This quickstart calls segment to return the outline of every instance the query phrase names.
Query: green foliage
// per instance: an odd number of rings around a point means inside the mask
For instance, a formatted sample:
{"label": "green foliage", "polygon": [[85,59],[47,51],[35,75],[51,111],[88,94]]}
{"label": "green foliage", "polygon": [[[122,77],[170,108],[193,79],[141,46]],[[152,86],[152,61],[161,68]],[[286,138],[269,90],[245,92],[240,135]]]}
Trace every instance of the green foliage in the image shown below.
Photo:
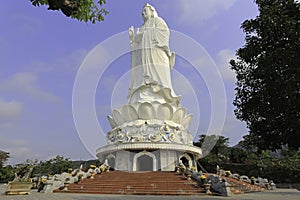
{"label": "green foliage", "polygon": [[29,170],[29,169],[33,167],[33,170],[31,174],[31,177],[44,175],[49,175],[60,174],[63,172],[67,172],[68,168],[72,168],[74,164],[73,165],[74,162],[68,159],[61,156],[57,156],[54,158],[50,159],[46,161],[40,161],[36,160],[32,161],[28,159],[25,162],[17,164],[14,166],[9,165],[4,167],[0,167],[0,183],[7,183],[8,181],[12,181],[14,178],[14,174],[17,173],[19,177],[23,177]]}
{"label": "green foliage", "polygon": [[300,157],[299,152],[292,150],[284,150],[280,152],[280,156],[276,157],[269,155],[265,152],[265,153],[266,154],[261,156],[261,162],[262,172],[263,176],[268,177],[273,180],[277,182],[280,182],[295,183],[299,182],[300,174]]}
{"label": "green foliage", "polygon": [[[264,150],[257,151],[257,148],[253,148],[253,146],[247,146],[247,142],[246,144],[245,141],[241,141],[236,147],[227,147],[226,152],[230,152],[225,154],[220,153],[220,148],[210,152],[207,156],[199,160],[200,164],[209,172],[216,173],[216,166],[218,165],[225,170],[229,170],[233,173],[237,173],[243,175],[268,178],[269,180],[273,180],[277,183],[295,183],[299,182],[300,174],[300,153],[297,151],[289,149],[280,150],[276,151]],[[225,148],[224,147],[226,143],[226,138],[220,139],[219,147]],[[201,135],[199,144],[203,143],[203,137]]]}
{"label": "green foliage", "polygon": [[[238,148],[231,148],[230,153],[230,154],[229,158],[230,162],[235,163],[246,163],[248,161],[249,153],[246,151],[242,149]],[[249,162],[248,164],[250,164]]]}
{"label": "green foliage", "polygon": [[[208,147],[214,146],[213,147],[210,152],[206,152],[212,154],[218,157],[225,157],[227,156],[229,152],[228,151],[229,138],[225,138],[224,136],[212,135],[203,135],[203,134],[199,136],[199,141],[193,144],[196,146],[201,147],[202,147],[203,151],[205,151],[206,147],[205,149],[206,145]],[[202,145],[205,145],[205,147],[204,146]],[[208,156],[210,156],[209,154]]]}
{"label": "green foliage", "polygon": [[238,119],[246,122],[249,129],[249,135],[245,137],[246,143],[250,146],[255,146],[259,151],[265,149],[279,149],[286,145],[292,149],[298,149],[300,146],[300,119],[299,97],[300,63],[299,55],[300,49],[300,8],[299,1],[289,0],[256,0],[259,10],[259,15],[254,19],[243,21],[242,28],[246,35],[246,44],[237,51],[237,60],[230,60],[231,68],[235,71],[237,80],[236,97],[233,103],[236,107],[235,113]]}
{"label": "green foliage", "polygon": [[14,179],[14,175],[15,169],[13,166],[9,165],[5,166],[1,168],[0,169],[0,183],[6,183],[13,180]]}
{"label": "green foliage", "polygon": [[28,159],[25,162],[21,163],[15,165],[15,172],[21,177],[26,173],[30,170],[29,169],[36,166],[38,162],[38,160],[33,161]]}
{"label": "green foliage", "polygon": [[3,166],[3,164],[7,161],[9,157],[9,153],[7,152],[1,151],[0,149],[0,183],[4,183],[9,181],[13,179],[14,175],[14,172],[10,169],[12,169],[12,166],[8,165],[10,166]]}
{"label": "green foliage", "polygon": [[35,6],[48,5],[48,0],[30,0],[33,6],[34,5]]}
{"label": "green foliage", "polygon": [[95,23],[98,21],[104,21],[104,16],[108,14],[108,12],[103,6],[106,2],[106,0],[98,0],[96,4],[93,0],[30,0],[33,6],[37,6],[48,5],[48,10],[59,10],[61,11],[68,17],[74,18],[80,21],[90,22]]}
{"label": "green foliage", "polygon": [[267,178],[276,182],[277,183],[298,183],[300,176],[300,153],[297,151],[289,149],[280,150],[275,152],[268,150],[261,150],[247,141],[248,140],[240,141],[236,147],[228,147],[229,139],[222,136],[212,135],[200,135],[198,142],[193,144],[201,148],[205,140],[212,143],[208,145],[215,145],[209,154],[198,161],[208,172],[216,173],[216,166],[218,165],[225,170],[229,170],[233,173],[237,173],[241,175],[253,176],[258,177],[258,176]]}
{"label": "green foliage", "polygon": [[0,150],[0,169],[2,167],[5,162],[6,162],[9,157],[9,153],[5,152]]}
{"label": "green foliage", "polygon": [[37,164],[32,174],[35,175],[39,176],[40,175],[47,175],[51,174],[52,175],[56,174],[60,174],[63,172],[67,172],[68,170],[68,168],[72,168],[72,161],[71,161],[67,158],[57,155],[56,157],[51,159],[47,161],[41,161],[38,163]]}

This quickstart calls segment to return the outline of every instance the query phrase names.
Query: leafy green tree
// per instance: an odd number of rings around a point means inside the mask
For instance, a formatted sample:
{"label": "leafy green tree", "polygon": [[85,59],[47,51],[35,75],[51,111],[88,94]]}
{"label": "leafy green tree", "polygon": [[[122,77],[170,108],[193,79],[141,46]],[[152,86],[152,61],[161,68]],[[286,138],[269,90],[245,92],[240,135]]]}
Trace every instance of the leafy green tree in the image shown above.
{"label": "leafy green tree", "polygon": [[[21,178],[25,177],[23,176],[25,175],[31,171],[31,168],[35,168],[38,162],[38,160],[35,160],[33,161],[29,159],[25,159],[27,160],[22,163],[19,163],[14,166],[14,173],[18,173],[16,174]],[[30,176],[32,176],[32,173],[30,173]]]}
{"label": "leafy green tree", "polygon": [[6,162],[9,157],[9,153],[7,152],[1,151],[0,149],[0,169],[2,167],[5,162]]}
{"label": "leafy green tree", "polygon": [[230,150],[230,154],[229,156],[230,162],[235,163],[246,163],[247,159],[249,155],[247,151],[243,149],[239,148],[231,148]]}
{"label": "leafy green tree", "polygon": [[51,174],[52,175],[56,174],[60,174],[63,172],[67,172],[68,170],[68,168],[72,168],[72,161],[71,161],[67,158],[57,155],[56,157],[46,161],[40,161],[36,166],[33,172],[34,175],[47,175]]}
{"label": "leafy green tree", "polygon": [[[230,150],[228,146],[229,142],[229,138],[225,138],[224,136],[212,135],[205,135],[203,134],[199,136],[199,141],[194,143],[195,146],[201,147],[203,148],[203,144],[205,144],[205,146],[213,146],[213,147],[209,153],[207,158],[206,159],[216,160],[219,159],[226,159],[229,154]],[[205,147],[204,149],[201,150],[205,151]]]}
{"label": "leafy green tree", "polygon": [[233,103],[236,107],[235,112],[237,118],[246,122],[249,129],[249,135],[245,137],[248,144],[256,146],[259,150],[268,149],[279,149],[285,146],[292,149],[298,149],[300,146],[300,110],[299,106],[300,82],[300,59],[299,55],[300,49],[300,8],[299,1],[289,0],[255,0],[259,10],[259,15],[254,19],[244,21],[241,26],[245,33],[246,44],[237,51],[237,60],[230,60],[231,68],[235,71],[237,80],[236,85],[236,96]]}
{"label": "leafy green tree", "polygon": [[106,0],[98,0],[96,4],[93,0],[30,0],[33,6],[34,5],[35,6],[48,5],[48,10],[57,10],[62,12],[68,17],[74,18],[80,21],[90,22],[95,23],[98,21],[104,21],[104,16],[108,14],[108,12],[105,8],[101,7],[106,3]]}
{"label": "leafy green tree", "polygon": [[0,167],[0,183],[6,183],[13,180],[14,178],[15,168],[13,166],[9,165],[5,166],[4,165],[1,169]]}
{"label": "leafy green tree", "polygon": [[3,166],[6,161],[7,161],[9,157],[9,153],[7,152],[1,151],[0,149],[0,183],[4,183],[10,181],[14,176],[14,172],[11,166],[10,165],[8,166]]}

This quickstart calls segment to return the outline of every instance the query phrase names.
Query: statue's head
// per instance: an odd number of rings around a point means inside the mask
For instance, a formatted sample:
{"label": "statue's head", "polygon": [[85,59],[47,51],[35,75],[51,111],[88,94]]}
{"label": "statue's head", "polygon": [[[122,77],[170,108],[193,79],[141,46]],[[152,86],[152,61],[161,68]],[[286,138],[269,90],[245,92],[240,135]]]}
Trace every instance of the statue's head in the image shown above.
{"label": "statue's head", "polygon": [[145,23],[149,18],[158,17],[158,15],[154,7],[148,3],[144,5],[142,13],[143,19]]}

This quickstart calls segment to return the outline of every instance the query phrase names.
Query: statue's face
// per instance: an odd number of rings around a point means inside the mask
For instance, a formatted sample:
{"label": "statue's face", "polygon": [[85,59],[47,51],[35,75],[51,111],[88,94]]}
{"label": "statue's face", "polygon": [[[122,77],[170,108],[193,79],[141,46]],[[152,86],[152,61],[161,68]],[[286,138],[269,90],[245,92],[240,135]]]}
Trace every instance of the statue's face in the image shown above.
{"label": "statue's face", "polygon": [[143,15],[144,22],[148,20],[150,17],[151,19],[152,13],[152,12],[150,8],[148,7],[144,7],[142,13],[142,17]]}

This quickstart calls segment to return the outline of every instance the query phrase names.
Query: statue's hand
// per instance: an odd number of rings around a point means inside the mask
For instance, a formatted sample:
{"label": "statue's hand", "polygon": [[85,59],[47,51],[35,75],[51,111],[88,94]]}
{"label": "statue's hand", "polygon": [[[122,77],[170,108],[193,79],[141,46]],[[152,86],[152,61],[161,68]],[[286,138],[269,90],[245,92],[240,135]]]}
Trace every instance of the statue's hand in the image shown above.
{"label": "statue's hand", "polygon": [[130,40],[131,43],[134,39],[134,28],[135,27],[131,26],[128,31]]}

